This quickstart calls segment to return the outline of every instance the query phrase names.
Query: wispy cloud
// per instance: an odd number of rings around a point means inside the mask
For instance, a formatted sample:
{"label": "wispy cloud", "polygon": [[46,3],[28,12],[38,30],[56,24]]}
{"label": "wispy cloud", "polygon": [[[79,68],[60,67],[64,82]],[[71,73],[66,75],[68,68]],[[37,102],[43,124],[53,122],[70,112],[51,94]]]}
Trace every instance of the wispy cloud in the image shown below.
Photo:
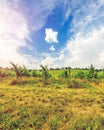
{"label": "wispy cloud", "polygon": [[45,1],[41,0],[38,1],[30,0],[30,2],[25,0],[18,0],[18,7],[20,11],[24,16],[27,20],[27,22],[29,26],[32,30],[37,31],[42,28],[45,24],[47,18],[55,7],[58,5],[59,1],[57,0],[49,0],[51,1],[43,0]]}

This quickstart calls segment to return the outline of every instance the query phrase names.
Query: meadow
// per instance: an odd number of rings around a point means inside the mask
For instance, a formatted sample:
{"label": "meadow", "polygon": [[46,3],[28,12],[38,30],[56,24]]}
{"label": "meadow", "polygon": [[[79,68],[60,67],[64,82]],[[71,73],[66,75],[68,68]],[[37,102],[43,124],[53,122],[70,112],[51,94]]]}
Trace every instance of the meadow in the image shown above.
{"label": "meadow", "polygon": [[[24,67],[24,71],[17,71],[23,74],[19,77],[16,77],[16,73],[15,69],[10,70],[4,69],[0,69],[0,74],[5,74],[5,76],[0,78],[0,130],[104,130],[104,81],[103,74],[104,74],[103,70],[96,70],[91,68],[82,70],[83,69],[74,69],[68,68],[53,70],[49,70],[42,66],[44,68],[41,70],[28,70]],[[16,68],[19,70],[21,69]]]}

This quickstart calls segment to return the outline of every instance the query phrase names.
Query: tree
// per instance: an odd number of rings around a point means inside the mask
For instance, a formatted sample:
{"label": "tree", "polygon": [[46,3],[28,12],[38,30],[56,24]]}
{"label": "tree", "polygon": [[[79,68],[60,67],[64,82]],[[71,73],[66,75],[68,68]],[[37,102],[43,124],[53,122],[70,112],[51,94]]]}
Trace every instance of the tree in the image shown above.
{"label": "tree", "polygon": [[16,64],[15,64],[12,62],[10,62],[13,67],[14,72],[15,71],[17,79],[20,77],[21,77],[21,73],[19,69]]}
{"label": "tree", "polygon": [[61,73],[60,73],[59,77],[66,78],[67,78],[71,77],[71,73],[70,68],[66,68],[68,69],[62,69]]}
{"label": "tree", "polygon": [[48,73],[48,69],[47,66],[40,65],[40,66],[42,69],[42,76],[45,81],[48,77],[52,76]]}
{"label": "tree", "polygon": [[90,79],[94,78],[95,73],[95,69],[93,65],[91,63],[91,65],[88,72],[87,78]]}
{"label": "tree", "polygon": [[18,68],[21,70],[21,75],[24,76],[30,76],[29,72],[25,66],[23,64],[23,69],[22,67]]}

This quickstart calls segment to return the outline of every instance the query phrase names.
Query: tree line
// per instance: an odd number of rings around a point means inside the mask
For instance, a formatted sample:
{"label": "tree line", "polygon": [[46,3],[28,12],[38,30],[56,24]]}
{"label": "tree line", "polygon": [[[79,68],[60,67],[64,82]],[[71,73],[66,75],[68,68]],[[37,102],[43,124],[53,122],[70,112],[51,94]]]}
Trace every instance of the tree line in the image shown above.
{"label": "tree line", "polygon": [[[74,70],[70,68],[72,67],[66,67],[61,69],[60,74],[57,76],[60,78],[77,78],[91,80],[95,79],[96,80],[104,78],[104,70],[100,71],[100,74],[98,70],[97,71],[93,65],[92,65],[87,69],[74,69],[77,70],[76,73],[73,73],[72,70],[74,71]],[[15,73],[17,79],[22,77],[25,76],[30,77],[28,76],[37,77],[42,77],[44,81],[45,80],[48,79],[48,78],[53,76],[51,75],[49,70],[47,66],[40,65],[41,69],[40,72],[41,70],[41,74],[36,72],[36,70],[29,70],[24,66],[26,65],[20,66],[19,66],[15,64],[12,62],[9,63],[12,65],[12,69]],[[5,78],[5,77],[9,75],[1,71],[0,72],[0,78]],[[51,68],[50,68],[50,70],[55,70]]]}

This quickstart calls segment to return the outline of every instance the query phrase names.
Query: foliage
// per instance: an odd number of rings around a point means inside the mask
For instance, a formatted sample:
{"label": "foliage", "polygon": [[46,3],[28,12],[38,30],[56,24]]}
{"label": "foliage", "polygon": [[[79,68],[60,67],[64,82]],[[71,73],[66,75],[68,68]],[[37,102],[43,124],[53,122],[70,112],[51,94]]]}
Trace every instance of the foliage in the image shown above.
{"label": "foliage", "polygon": [[2,79],[6,77],[8,75],[4,72],[0,71],[0,78],[2,78]]}
{"label": "foliage", "polygon": [[91,63],[91,65],[88,72],[87,77],[89,79],[90,79],[94,78],[95,74],[94,71],[95,73],[95,69],[93,65]]}
{"label": "foliage", "polygon": [[67,78],[71,77],[71,74],[70,69],[63,69],[59,75],[60,78]]}
{"label": "foliage", "polygon": [[104,68],[103,70],[99,72],[98,78],[100,79],[104,78]]}
{"label": "foliage", "polygon": [[19,67],[19,71],[21,72],[21,76],[30,76],[30,74],[26,67],[23,65],[23,67]]}
{"label": "foliage", "polygon": [[21,78],[21,71],[20,71],[18,66],[12,62],[10,62],[13,67],[14,70],[17,78],[17,80],[20,76]]}
{"label": "foliage", "polygon": [[32,70],[31,73],[32,78],[33,77],[37,77],[37,74],[35,70]]}
{"label": "foliage", "polygon": [[12,62],[10,62],[13,67],[14,70],[16,75],[17,79],[22,76],[30,76],[30,74],[26,67],[23,65],[23,67],[19,66],[19,67],[15,64]]}
{"label": "foliage", "polygon": [[40,71],[32,70],[30,73],[31,76],[34,77],[41,77],[41,75]]}
{"label": "foliage", "polygon": [[42,76],[44,80],[45,80],[50,77],[52,76],[49,74],[47,66],[40,65],[40,66],[42,69]]}
{"label": "foliage", "polygon": [[75,74],[75,78],[80,78],[81,79],[85,78],[85,73],[84,72],[80,70],[81,71],[79,71]]}

